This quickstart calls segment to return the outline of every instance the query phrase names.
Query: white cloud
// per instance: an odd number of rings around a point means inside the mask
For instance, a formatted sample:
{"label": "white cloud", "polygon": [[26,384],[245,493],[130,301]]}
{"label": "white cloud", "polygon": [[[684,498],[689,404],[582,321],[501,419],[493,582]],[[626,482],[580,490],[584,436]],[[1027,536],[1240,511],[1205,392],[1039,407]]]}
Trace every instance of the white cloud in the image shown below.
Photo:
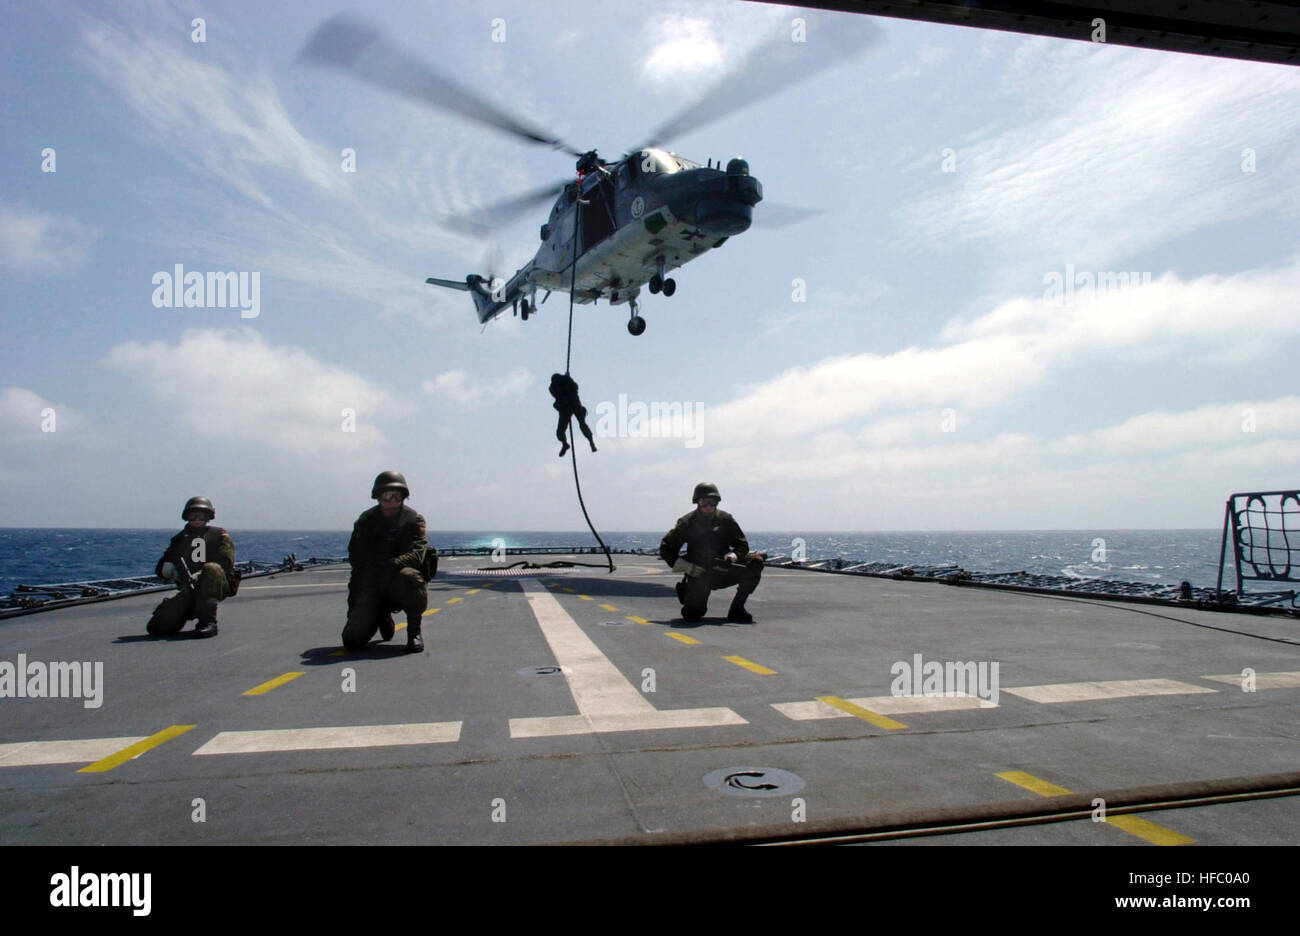
{"label": "white cloud", "polygon": [[[85,415],[65,404],[52,401],[27,388],[11,386],[0,388],[0,481],[12,488],[5,492],[19,502],[26,495],[17,493],[20,489],[67,477],[70,465],[79,465],[93,452],[102,451],[102,440],[94,434]],[[6,515],[11,523],[20,511],[6,507]]]}
{"label": "white cloud", "polygon": [[267,208],[275,204],[257,180],[255,170],[283,169],[325,191],[344,191],[344,177],[332,152],[301,135],[284,109],[271,78],[258,69],[226,68],[180,52],[174,39],[130,34],[101,22],[91,22],[84,30],[82,59],[98,77],[116,89],[141,118],[158,143],[175,152],[205,177],[217,177]]}
{"label": "white cloud", "polygon": [[[1212,274],[1185,281],[1167,272],[1146,285],[1079,294],[1058,306],[1042,297],[1012,299],[970,323],[951,322],[940,336],[949,341],[1015,336],[1033,341],[1044,353],[1055,356],[1088,349],[1141,349],[1148,354],[1158,354],[1186,345],[1213,345],[1220,354],[1234,348],[1242,361],[1269,348],[1275,339],[1300,334],[1300,312],[1293,299],[1300,287],[1300,257],[1284,268],[1255,270],[1228,276]],[[1065,270],[1050,271],[1065,276]]]}
{"label": "white cloud", "polygon": [[53,274],[70,272],[83,264],[99,232],[70,217],[38,211],[30,211],[0,204],[0,266],[15,273]]}
{"label": "white cloud", "polygon": [[693,80],[720,72],[724,61],[724,47],[717,37],[722,33],[714,24],[705,19],[675,15],[663,18],[652,18],[650,27],[656,37],[642,65],[642,75],[651,84],[679,84],[684,78]]}
{"label": "white cloud", "polygon": [[532,383],[532,374],[525,368],[516,368],[498,377],[490,378],[479,378],[462,369],[455,369],[441,373],[432,379],[422,381],[421,390],[428,395],[443,397],[469,409],[475,409],[487,402],[521,397]]}
{"label": "white cloud", "polygon": [[[112,347],[106,363],[143,383],[172,416],[179,416],[188,429],[201,437],[246,441],[273,450],[310,456],[368,452],[371,459],[388,444],[378,422],[407,414],[411,404],[347,369],[318,360],[302,348],[287,345],[273,346],[254,330],[187,330],[174,347],[157,340],[146,344],[133,340]],[[355,431],[345,431],[346,410],[355,411]]]}
{"label": "white cloud", "polygon": [[1265,402],[1246,401],[1235,403],[1209,405],[1181,412],[1153,412],[1137,415],[1119,424],[1085,433],[1072,434],[1051,444],[1052,451],[1062,454],[1103,451],[1108,454],[1142,453],[1194,447],[1199,451],[1230,445],[1245,446],[1282,437],[1300,438],[1300,397],[1288,396]]}
{"label": "white cloud", "polygon": [[399,147],[394,171],[380,171],[381,149],[361,149],[355,157],[364,171],[342,172],[341,144],[327,144],[303,134],[285,108],[276,85],[262,67],[240,59],[238,43],[204,46],[202,58],[189,54],[169,36],[161,37],[93,22],[83,30],[80,60],[137,114],[155,145],[172,154],[203,182],[191,192],[162,188],[161,195],[185,203],[164,213],[158,236],[184,260],[184,251],[201,251],[229,266],[235,264],[299,283],[349,295],[390,315],[396,313],[426,325],[439,322],[450,301],[433,293],[400,254],[414,245],[463,246],[463,239],[423,220],[467,204],[455,188],[456,172],[425,170],[418,163],[427,146]]}
{"label": "white cloud", "polygon": [[918,77],[949,58],[952,50],[947,47],[928,45],[922,45],[915,53],[912,60],[900,67],[885,80],[891,82]]}
{"label": "white cloud", "polygon": [[69,438],[70,434],[85,427],[85,416],[70,407],[53,402],[26,388],[11,386],[0,389],[0,437],[6,446],[48,444]]}
{"label": "white cloud", "polygon": [[[1043,102],[1027,112],[1048,114],[962,147],[953,184],[908,202],[898,215],[915,234],[917,243],[932,246],[935,239],[1025,244],[1036,255],[1083,263],[1107,263],[1223,220],[1266,213],[1295,215],[1300,205],[1300,152],[1288,143],[1300,132],[1300,76],[1294,69],[1181,55],[1146,56],[1119,49],[1076,47],[1058,42],[1019,44],[1014,61],[1033,77],[1017,90]],[[1267,156],[1254,173],[1242,173],[1242,151],[1248,147]]]}
{"label": "white cloud", "polygon": [[[1008,451],[1018,460],[1038,451],[1029,435],[1005,431],[992,441],[924,443],[941,433],[942,411],[952,407],[965,439],[977,412],[1012,402],[1086,352],[1158,358],[1206,348],[1222,361],[1234,355],[1244,360],[1276,349],[1278,339],[1300,335],[1300,314],[1292,302],[1300,287],[1300,261],[1289,267],[1183,281],[1169,273],[1146,286],[1079,298],[1058,308],[1037,298],[1015,298],[970,323],[952,323],[941,336],[948,346],[830,357],[810,366],[794,368],[744,390],[732,401],[708,408],[703,439],[712,464],[760,464],[763,478],[841,478],[864,472],[880,474],[883,466],[948,475],[953,466],[1001,465]],[[1099,446],[1117,451],[1154,450],[1204,441],[1206,433],[1232,433],[1240,440],[1243,404],[1225,404],[1186,414],[1145,414],[1118,427],[1056,441],[1050,451],[1065,456]],[[1300,399],[1288,397],[1255,406],[1259,434],[1294,433],[1300,428]]]}
{"label": "white cloud", "polygon": [[874,480],[878,482],[915,482],[942,491],[955,479],[965,483],[975,469],[1021,469],[1037,458],[1038,448],[1031,436],[1015,433],[1003,433],[987,442],[950,442],[919,446],[863,449],[848,435],[828,434],[814,440],[803,450],[772,450],[759,445],[717,450],[710,448],[707,460],[711,470],[719,473],[743,464],[745,482],[788,481],[829,481],[839,479]]}
{"label": "white cloud", "polygon": [[1041,378],[1047,362],[1030,342],[1018,336],[996,336],[971,340],[946,348],[929,349],[909,348],[888,355],[864,354],[831,357],[809,367],[796,367],[746,391],[736,400],[708,409],[709,440],[718,439],[725,444],[772,437],[797,437],[890,407],[934,406],[936,427],[940,408],[978,408],[1004,401],[1016,390]]}

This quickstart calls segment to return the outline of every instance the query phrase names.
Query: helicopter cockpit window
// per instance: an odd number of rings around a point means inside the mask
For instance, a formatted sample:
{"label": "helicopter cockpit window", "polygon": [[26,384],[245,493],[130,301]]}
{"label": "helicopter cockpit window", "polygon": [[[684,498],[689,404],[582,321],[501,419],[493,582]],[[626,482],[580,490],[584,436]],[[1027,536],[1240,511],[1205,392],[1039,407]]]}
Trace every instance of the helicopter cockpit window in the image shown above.
{"label": "helicopter cockpit window", "polygon": [[680,167],[676,159],[670,154],[664,151],[656,149],[648,149],[642,152],[639,168],[648,173],[672,173],[678,171]]}

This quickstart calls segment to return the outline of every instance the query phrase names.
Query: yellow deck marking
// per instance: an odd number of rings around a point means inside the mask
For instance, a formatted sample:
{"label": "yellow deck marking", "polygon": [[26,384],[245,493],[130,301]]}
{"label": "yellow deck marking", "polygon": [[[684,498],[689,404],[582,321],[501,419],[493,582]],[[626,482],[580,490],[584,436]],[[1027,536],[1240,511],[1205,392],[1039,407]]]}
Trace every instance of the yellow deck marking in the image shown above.
{"label": "yellow deck marking", "polygon": [[429,616],[436,613],[441,609],[438,608],[432,608],[423,612],[422,616]]}
{"label": "yellow deck marking", "polygon": [[595,600],[590,596],[586,595],[579,595],[579,596],[582,600],[593,601]]}
{"label": "yellow deck marking", "polygon": [[627,616],[627,619],[639,624],[648,625],[650,622],[646,619],[636,616]]}
{"label": "yellow deck marking", "polygon": [[329,655],[331,657],[340,657],[345,655],[348,651],[345,649],[339,649],[331,652]]}
{"label": "yellow deck marking", "polygon": [[1107,816],[1106,822],[1145,840],[1157,845],[1178,845],[1192,843],[1196,840],[1134,815],[1121,815],[1112,817]]}
{"label": "yellow deck marking", "polygon": [[776,674],[776,671],[738,656],[726,656],[724,659],[758,674],[763,675],[769,675]]}
{"label": "yellow deck marking", "polygon": [[105,772],[111,770],[125,762],[140,756],[149,750],[165,743],[170,740],[195,728],[195,725],[174,725],[142,740],[126,747],[81,769],[77,772]]}
{"label": "yellow deck marking", "polygon": [[449,599],[445,602],[449,605],[457,603],[463,600],[461,597],[453,597]]}
{"label": "yellow deck marking", "polygon": [[[466,592],[466,596],[471,596],[479,593],[480,589],[471,589]],[[486,586],[489,587],[491,586]]]}
{"label": "yellow deck marking", "polygon": [[677,632],[668,632],[667,636],[689,645],[696,645],[701,643],[699,640]]}
{"label": "yellow deck marking", "polygon": [[889,730],[903,729],[908,728],[905,724],[881,714],[877,713],[837,696],[825,696],[816,698],[817,700],[884,729]]}
{"label": "yellow deck marking", "polygon": [[[1193,843],[1195,840],[1165,827],[1133,815],[1121,815],[1112,817],[1107,815],[1106,822],[1147,841],[1157,845],[1176,845]],[[1000,778],[1043,796],[1057,796],[1072,794],[1070,790],[1020,771],[1009,771],[995,774]]]}
{"label": "yellow deck marking", "polygon": [[561,590],[563,590],[569,593],[575,593],[575,590],[571,588],[565,587]]}
{"label": "yellow deck marking", "polygon": [[267,681],[243,693],[246,696],[256,696],[263,695],[301,676],[305,675],[305,671],[291,671]]}
{"label": "yellow deck marking", "polygon": [[1069,795],[1072,791],[1021,771],[1008,771],[996,774],[999,778],[1046,797],[1065,795]]}
{"label": "yellow deck marking", "polygon": [[601,608],[611,612],[619,610],[619,608],[615,606],[608,604],[603,604],[603,602],[600,606]]}
{"label": "yellow deck marking", "polygon": [[407,623],[403,622],[395,625],[395,633],[407,627]]}

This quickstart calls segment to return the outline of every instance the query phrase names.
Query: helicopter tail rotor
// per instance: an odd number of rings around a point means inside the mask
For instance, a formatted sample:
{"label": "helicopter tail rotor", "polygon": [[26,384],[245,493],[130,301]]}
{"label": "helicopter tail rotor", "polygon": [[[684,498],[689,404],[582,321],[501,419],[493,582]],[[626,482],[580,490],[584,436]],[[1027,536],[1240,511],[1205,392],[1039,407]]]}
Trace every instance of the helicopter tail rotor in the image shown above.
{"label": "helicopter tail rotor", "polygon": [[497,315],[509,304],[505,301],[505,281],[495,276],[486,277],[476,274],[469,274],[464,281],[442,279],[430,277],[425,280],[427,284],[453,289],[470,293],[475,305],[478,320],[482,325]]}

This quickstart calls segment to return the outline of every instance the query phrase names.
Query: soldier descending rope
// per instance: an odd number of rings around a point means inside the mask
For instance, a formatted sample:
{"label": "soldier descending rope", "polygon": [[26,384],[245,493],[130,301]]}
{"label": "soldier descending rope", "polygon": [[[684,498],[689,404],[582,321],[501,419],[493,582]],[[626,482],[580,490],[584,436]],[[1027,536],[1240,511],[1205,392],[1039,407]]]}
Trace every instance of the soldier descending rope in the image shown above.
{"label": "soldier descending rope", "polygon": [[586,422],[587,409],[581,403],[578,393],[578,384],[567,374],[554,373],[551,379],[549,392],[556,399],[553,405],[559,414],[556,433],[557,439],[563,444],[558,456],[563,457],[569,449],[567,433],[571,419],[577,418],[582,434],[588,439],[593,453],[597,451],[592,432]]}

